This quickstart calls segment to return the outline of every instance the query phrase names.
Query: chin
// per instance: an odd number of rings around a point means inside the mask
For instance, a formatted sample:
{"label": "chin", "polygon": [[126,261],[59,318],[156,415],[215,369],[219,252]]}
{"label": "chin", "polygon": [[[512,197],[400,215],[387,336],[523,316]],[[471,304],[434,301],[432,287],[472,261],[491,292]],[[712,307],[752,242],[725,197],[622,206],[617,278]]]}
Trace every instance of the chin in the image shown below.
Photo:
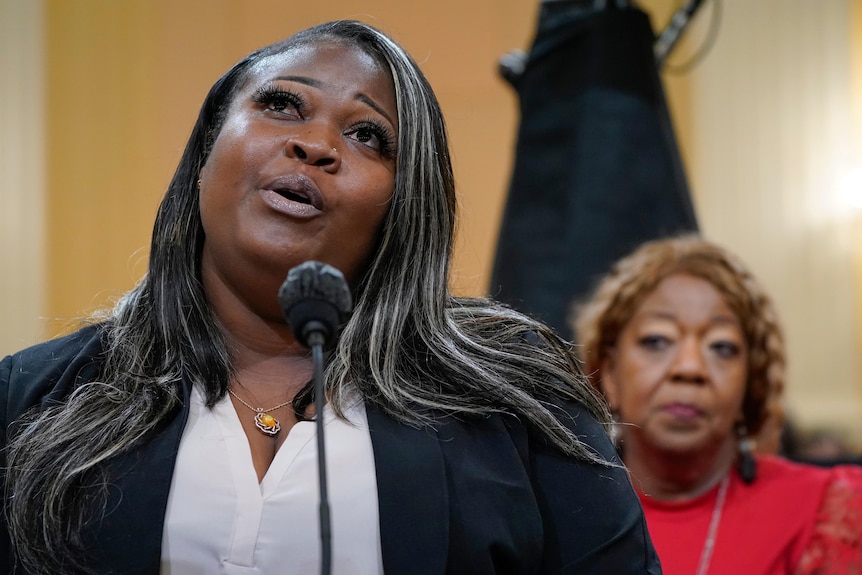
{"label": "chin", "polygon": [[702,431],[698,432],[664,434],[660,437],[647,438],[648,443],[656,450],[671,455],[682,457],[691,457],[702,455],[704,451],[708,449],[716,444],[715,438],[704,435]]}

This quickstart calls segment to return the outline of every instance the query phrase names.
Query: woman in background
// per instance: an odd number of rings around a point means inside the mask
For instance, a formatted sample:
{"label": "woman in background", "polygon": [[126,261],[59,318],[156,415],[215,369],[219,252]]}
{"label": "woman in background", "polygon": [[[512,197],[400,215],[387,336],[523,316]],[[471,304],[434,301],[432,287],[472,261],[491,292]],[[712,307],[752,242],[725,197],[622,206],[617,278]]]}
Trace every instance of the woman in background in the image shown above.
{"label": "woman in background", "polygon": [[862,573],[862,469],[848,466],[825,470],[754,452],[754,439],[767,425],[777,430],[785,367],[783,339],[773,303],[741,261],[720,247],[694,235],[648,242],[620,261],[598,285],[591,297],[575,309],[574,324],[588,376],[607,398],[617,423],[618,446],[645,508],[648,525],[666,575],[744,574],[749,575]]}
{"label": "woman in background", "polygon": [[[639,574],[660,572],[637,497],[604,429],[606,405],[581,376],[571,347],[546,327],[487,299],[454,298],[447,289],[457,202],[446,134],[439,104],[416,63],[391,38],[360,22],[340,21],[314,27],[249,55],[218,80],[207,95],[181,161],[159,208],[153,232],[148,273],[108,317],[73,334],[14,354],[0,361],[0,434],[6,521],[0,530],[0,566],[18,574],[315,574],[320,564],[315,416],[326,421],[334,574]],[[356,305],[326,363],[324,413],[316,415],[311,398],[312,359],[283,320],[276,293],[289,270],[312,259],[342,270]]]}

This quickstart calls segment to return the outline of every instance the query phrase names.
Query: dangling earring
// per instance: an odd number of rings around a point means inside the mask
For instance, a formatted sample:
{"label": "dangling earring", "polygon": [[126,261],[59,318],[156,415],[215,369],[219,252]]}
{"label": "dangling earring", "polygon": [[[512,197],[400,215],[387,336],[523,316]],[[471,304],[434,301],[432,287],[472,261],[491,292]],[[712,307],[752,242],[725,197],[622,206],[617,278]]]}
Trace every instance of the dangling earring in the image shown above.
{"label": "dangling earring", "polygon": [[747,429],[744,424],[740,423],[736,429],[738,437],[738,450],[737,469],[744,483],[751,484],[756,478],[756,462],[753,455],[754,441],[747,435]]}

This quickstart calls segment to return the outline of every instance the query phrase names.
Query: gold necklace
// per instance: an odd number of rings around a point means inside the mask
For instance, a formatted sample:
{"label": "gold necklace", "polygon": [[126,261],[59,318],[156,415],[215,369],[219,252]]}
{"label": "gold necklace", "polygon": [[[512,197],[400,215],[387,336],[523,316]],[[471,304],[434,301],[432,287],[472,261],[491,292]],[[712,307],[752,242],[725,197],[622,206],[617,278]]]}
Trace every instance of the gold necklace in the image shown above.
{"label": "gold necklace", "polygon": [[278,434],[281,428],[280,423],[270,412],[292,403],[292,401],[287,401],[268,409],[256,408],[249,404],[236,394],[233,390],[229,388],[229,393],[245,406],[256,413],[254,420],[256,427],[263,433],[270,436],[274,436]]}

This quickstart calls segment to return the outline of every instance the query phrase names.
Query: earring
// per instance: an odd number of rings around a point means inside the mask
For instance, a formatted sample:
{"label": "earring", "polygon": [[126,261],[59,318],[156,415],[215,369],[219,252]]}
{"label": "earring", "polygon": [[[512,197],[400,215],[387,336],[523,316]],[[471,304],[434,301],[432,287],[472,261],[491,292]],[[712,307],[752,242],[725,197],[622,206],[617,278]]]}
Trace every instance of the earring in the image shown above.
{"label": "earring", "polygon": [[199,190],[201,189],[201,179],[198,179],[196,183],[198,191]]}
{"label": "earring", "polygon": [[737,425],[738,445],[738,450],[737,469],[744,483],[751,484],[756,478],[756,461],[753,454],[754,442],[748,435],[745,425],[741,423]]}

